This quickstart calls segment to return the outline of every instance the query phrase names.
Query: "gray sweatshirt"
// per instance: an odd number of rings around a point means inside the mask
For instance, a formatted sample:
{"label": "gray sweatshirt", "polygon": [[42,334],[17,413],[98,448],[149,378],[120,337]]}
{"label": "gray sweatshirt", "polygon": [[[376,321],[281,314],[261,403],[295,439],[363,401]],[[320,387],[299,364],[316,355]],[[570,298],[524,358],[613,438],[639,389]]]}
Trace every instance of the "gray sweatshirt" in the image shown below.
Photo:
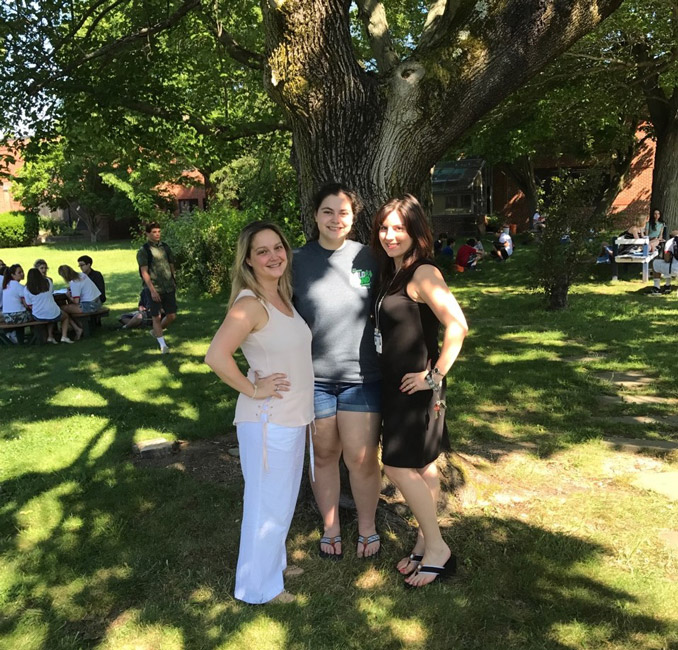
{"label": "gray sweatshirt", "polygon": [[348,240],[336,251],[323,249],[317,241],[312,241],[294,252],[292,265],[294,297],[294,305],[311,329],[313,337],[312,346],[313,366],[316,381],[358,383],[377,381],[381,378],[374,343],[374,330],[370,318],[373,291],[378,278],[378,265],[369,248],[355,241]]}

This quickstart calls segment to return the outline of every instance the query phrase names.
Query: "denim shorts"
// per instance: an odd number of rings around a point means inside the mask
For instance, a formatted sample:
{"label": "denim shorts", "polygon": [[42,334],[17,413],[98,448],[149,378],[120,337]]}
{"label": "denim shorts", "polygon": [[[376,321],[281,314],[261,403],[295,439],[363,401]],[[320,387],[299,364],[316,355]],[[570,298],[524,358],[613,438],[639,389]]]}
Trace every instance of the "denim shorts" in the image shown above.
{"label": "denim shorts", "polygon": [[101,303],[98,298],[93,301],[80,301],[80,306],[83,313],[89,313],[97,311],[101,309]]}
{"label": "denim shorts", "polygon": [[316,419],[322,419],[334,416],[339,411],[378,413],[381,411],[381,381],[363,383],[331,382],[320,382],[316,381],[314,387],[314,407]]}

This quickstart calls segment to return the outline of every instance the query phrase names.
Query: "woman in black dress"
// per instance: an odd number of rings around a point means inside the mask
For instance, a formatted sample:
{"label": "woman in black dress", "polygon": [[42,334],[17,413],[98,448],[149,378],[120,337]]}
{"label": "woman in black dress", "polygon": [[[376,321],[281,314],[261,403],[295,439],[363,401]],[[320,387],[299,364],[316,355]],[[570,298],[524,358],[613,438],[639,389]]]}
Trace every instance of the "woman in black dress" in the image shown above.
{"label": "woman in black dress", "polygon": [[[420,587],[454,573],[456,560],[441,535],[437,520],[439,480],[435,461],[441,452],[449,449],[445,418],[445,377],[458,355],[468,328],[462,311],[433,262],[432,236],[422,209],[415,196],[407,195],[387,202],[376,214],[372,232],[372,247],[381,263],[381,286],[375,306],[375,341],[382,365],[383,461],[386,474],[403,494],[419,525],[417,541],[411,554],[397,564],[398,571],[407,576],[405,582],[412,587]],[[441,324],[444,330],[442,348],[438,351],[438,335]]]}

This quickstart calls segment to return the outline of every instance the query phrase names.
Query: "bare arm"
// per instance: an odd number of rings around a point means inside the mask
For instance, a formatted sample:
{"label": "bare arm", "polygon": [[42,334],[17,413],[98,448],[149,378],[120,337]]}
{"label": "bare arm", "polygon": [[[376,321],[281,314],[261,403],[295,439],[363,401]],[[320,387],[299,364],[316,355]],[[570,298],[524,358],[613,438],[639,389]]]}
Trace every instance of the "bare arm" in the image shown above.
{"label": "bare arm", "polygon": [[161,300],[160,296],[153,284],[150,275],[148,271],[148,266],[140,266],[140,273],[145,284],[150,291],[151,297],[154,302],[160,302]]}
{"label": "bare arm", "polygon": [[280,392],[289,390],[289,381],[284,373],[274,373],[266,377],[256,377],[254,384],[240,371],[234,359],[234,354],[249,334],[262,328],[269,318],[264,308],[255,298],[246,297],[240,299],[232,306],[214,337],[205,356],[205,362],[223,382],[240,393],[259,399],[270,397],[282,398]]}
{"label": "bare arm", "polygon": [[[408,295],[417,302],[423,302],[429,306],[444,328],[443,341],[437,364],[441,377],[449,372],[461,349],[463,341],[468,331],[468,327],[462,310],[446,284],[439,270],[431,265],[423,265],[416,270],[412,279],[407,288]],[[425,378],[427,371],[408,373],[403,377],[402,383],[414,382],[411,388],[406,390],[410,394],[419,390],[425,390],[429,388]]]}

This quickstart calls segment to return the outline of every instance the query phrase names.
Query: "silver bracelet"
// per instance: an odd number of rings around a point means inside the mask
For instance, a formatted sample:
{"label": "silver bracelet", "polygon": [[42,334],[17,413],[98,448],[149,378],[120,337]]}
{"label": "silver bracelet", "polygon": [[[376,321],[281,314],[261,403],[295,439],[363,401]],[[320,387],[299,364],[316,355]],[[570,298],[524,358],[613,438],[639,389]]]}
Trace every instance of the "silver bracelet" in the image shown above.
{"label": "silver bracelet", "polygon": [[252,399],[256,399],[257,391],[257,387],[256,383],[253,383],[254,391],[252,397]]}
{"label": "silver bracelet", "polygon": [[439,389],[441,385],[436,383],[433,377],[431,372],[430,371],[426,374],[425,379],[430,389],[435,391]]}

